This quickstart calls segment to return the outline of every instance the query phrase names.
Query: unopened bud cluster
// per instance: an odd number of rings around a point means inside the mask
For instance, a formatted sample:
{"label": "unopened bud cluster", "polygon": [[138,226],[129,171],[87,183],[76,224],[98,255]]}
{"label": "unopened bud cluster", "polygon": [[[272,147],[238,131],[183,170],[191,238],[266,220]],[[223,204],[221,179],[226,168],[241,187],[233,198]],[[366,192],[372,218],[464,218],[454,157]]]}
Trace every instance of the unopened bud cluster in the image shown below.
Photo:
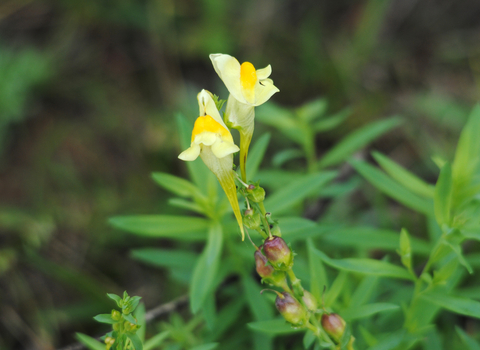
{"label": "unopened bud cluster", "polygon": [[106,350],[110,350],[111,348],[118,349],[123,349],[127,343],[128,339],[136,334],[137,330],[141,327],[137,323],[137,321],[132,314],[138,305],[141,298],[136,296],[131,297],[124,291],[123,298],[114,294],[107,294],[109,298],[115,301],[118,307],[121,308],[121,311],[115,309],[109,314],[99,314],[93,318],[99,322],[111,324],[112,328],[111,332],[107,333],[104,339]]}
{"label": "unopened bud cluster", "polygon": [[293,282],[291,277],[292,286],[296,283],[300,285],[301,291],[297,293],[295,288],[290,288],[287,280],[287,276],[293,266],[294,254],[283,238],[275,235],[270,235],[259,248],[255,251],[254,255],[257,273],[262,278],[262,282],[271,285],[282,288],[284,291],[280,293],[276,292],[277,296],[275,303],[277,309],[287,322],[296,327],[305,327],[309,321],[310,314],[315,313],[317,309],[317,302],[314,296],[310,293],[302,288],[298,279]]}
{"label": "unopened bud cluster", "polygon": [[[277,294],[275,302],[275,306],[284,319],[294,327],[307,327],[310,329],[316,329],[320,332],[318,322],[325,332],[338,347],[345,332],[346,323],[338,314],[325,312],[322,314],[320,319],[317,300],[311,293],[303,288],[300,280],[295,277],[292,270],[295,255],[290,247],[280,235],[280,228],[276,222],[271,223],[271,220],[266,220],[269,224],[269,234],[260,247],[255,249],[254,256],[257,274],[262,278],[262,282],[276,287],[283,288],[282,292],[273,291]],[[245,211],[245,220],[247,227],[257,229],[263,224],[260,217],[252,208]],[[352,336],[346,349],[352,350],[354,338]],[[314,326],[309,322],[312,317],[315,319],[312,322],[316,325]],[[258,215],[258,219],[254,220],[255,215]],[[256,224],[249,224],[254,221]]]}

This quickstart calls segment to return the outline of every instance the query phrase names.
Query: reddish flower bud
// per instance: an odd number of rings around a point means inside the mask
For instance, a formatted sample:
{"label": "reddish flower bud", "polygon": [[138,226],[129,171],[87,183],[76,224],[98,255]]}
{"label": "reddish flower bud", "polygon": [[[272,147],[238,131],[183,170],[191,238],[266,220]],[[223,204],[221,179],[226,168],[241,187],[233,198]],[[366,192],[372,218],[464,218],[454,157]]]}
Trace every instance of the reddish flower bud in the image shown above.
{"label": "reddish flower bud", "polygon": [[275,303],[277,309],[285,319],[286,321],[290,323],[294,326],[301,326],[305,325],[308,319],[308,313],[299,301],[287,292],[283,292],[277,296]]}
{"label": "reddish flower bud", "polygon": [[275,270],[271,265],[268,265],[268,259],[262,254],[260,250],[256,250],[254,254],[256,266],[256,270],[260,277],[265,278],[265,277],[269,277]]}
{"label": "reddish flower bud", "polygon": [[325,331],[335,342],[339,342],[345,330],[346,322],[338,314],[332,313],[328,314],[327,312],[322,315],[321,322],[322,326]]}
{"label": "reddish flower bud", "polygon": [[[262,282],[263,282],[283,288],[287,283],[286,280],[286,276],[284,272],[280,271],[276,271],[269,263],[268,265],[268,259],[264,256],[260,250],[256,250],[254,254],[256,266],[256,270],[260,277],[262,277]],[[260,249],[263,247],[261,245]]]}
{"label": "reddish flower bud", "polygon": [[275,269],[286,270],[290,269],[293,264],[293,254],[289,247],[283,239],[277,236],[272,236],[272,238],[267,238],[264,243],[264,251],[266,256]]}

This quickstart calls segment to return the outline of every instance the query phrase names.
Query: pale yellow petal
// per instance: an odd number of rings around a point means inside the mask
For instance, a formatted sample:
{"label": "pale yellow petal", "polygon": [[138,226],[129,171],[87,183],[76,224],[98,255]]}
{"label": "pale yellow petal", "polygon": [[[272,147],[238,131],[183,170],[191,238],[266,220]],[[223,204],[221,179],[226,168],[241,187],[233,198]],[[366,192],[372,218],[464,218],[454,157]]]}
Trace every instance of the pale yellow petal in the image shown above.
{"label": "pale yellow petal", "polygon": [[279,89],[275,86],[274,85],[272,80],[270,79],[264,79],[257,84],[255,88],[255,95],[256,97],[255,106],[258,106],[264,103],[269,100],[272,95],[279,91]]}
{"label": "pale yellow petal", "polygon": [[226,142],[221,140],[222,139],[217,139],[217,140],[211,147],[212,151],[217,158],[222,158],[226,156],[237,152],[240,150],[238,146],[230,142]]}
{"label": "pale yellow petal", "polygon": [[216,142],[218,137],[216,133],[205,131],[195,136],[194,143],[197,144],[201,144],[201,143],[207,146],[209,146],[215,143]]}
{"label": "pale yellow petal", "polygon": [[229,55],[223,54],[211,54],[210,57],[215,70],[226,86],[229,92],[239,101],[243,103],[248,103],[243,95],[240,79],[240,64],[237,59]]}
{"label": "pale yellow petal", "polygon": [[210,147],[207,146],[202,149],[200,156],[208,168],[214,173],[223,189],[232,208],[242,234],[242,241],[244,238],[244,232],[242,218],[238,202],[236,185],[234,179],[234,173],[232,169],[233,165],[233,155],[231,154],[219,159],[212,151]]}
{"label": "pale yellow petal", "polygon": [[271,75],[272,71],[272,69],[270,65],[268,65],[268,66],[262,69],[258,69],[256,72],[258,80],[263,80],[267,78]]}
{"label": "pale yellow petal", "polygon": [[240,166],[242,179],[247,182],[246,173],[246,162],[248,154],[248,151],[254,130],[254,116],[255,118],[254,106],[238,102],[235,98],[230,95],[227,102],[227,105],[225,114],[227,119],[233,126],[233,127],[238,129],[240,133]]}
{"label": "pale yellow petal", "polygon": [[191,161],[196,160],[200,153],[200,147],[198,144],[194,144],[194,142],[189,148],[181,153],[178,157],[180,159],[186,161]]}

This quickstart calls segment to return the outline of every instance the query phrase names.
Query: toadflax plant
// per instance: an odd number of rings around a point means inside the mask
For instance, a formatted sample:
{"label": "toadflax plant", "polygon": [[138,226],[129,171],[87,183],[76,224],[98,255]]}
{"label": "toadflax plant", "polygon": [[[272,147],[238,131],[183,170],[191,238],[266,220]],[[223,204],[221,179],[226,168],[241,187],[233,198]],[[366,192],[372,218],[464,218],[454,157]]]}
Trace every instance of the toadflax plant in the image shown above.
{"label": "toadflax plant", "polygon": [[[183,150],[178,157],[185,161],[192,181],[164,173],[153,173],[153,180],[179,197],[170,200],[170,204],[197,215],[151,215],[114,217],[110,220],[114,226],[138,235],[176,240],[178,244],[171,249],[145,248],[132,251],[132,257],[145,263],[168,269],[175,281],[189,284],[190,311],[203,317],[205,327],[202,334],[206,342],[219,342],[218,348],[232,349],[252,340],[255,349],[274,349],[274,337],[289,334],[303,334],[303,344],[297,343],[291,348],[336,349],[438,349],[435,344],[443,343],[458,347],[461,342],[475,349],[480,345],[462,329],[450,327],[443,335],[436,320],[443,317],[442,309],[469,317],[480,318],[480,303],[473,298],[466,272],[471,275],[479,261],[478,256],[465,254],[462,243],[466,240],[480,240],[480,106],[474,109],[462,133],[453,162],[435,156],[440,172],[434,187],[378,152],[371,154],[383,171],[352,155],[371,141],[400,124],[402,119],[395,117],[372,123],[347,136],[319,159],[315,153],[314,141],[317,133],[329,131],[342,123],[349,115],[343,111],[332,116],[326,116],[326,101],[318,100],[293,110],[286,110],[266,101],[279,90],[269,78],[272,72],[271,66],[258,70],[249,62],[239,63],[232,55],[212,54],[210,58],[217,73],[230,93],[222,116],[223,100],[203,89],[198,95],[199,115],[193,124],[181,116],[177,117]],[[360,190],[362,176],[382,193],[422,216],[427,230],[428,240],[410,235],[408,226],[399,231],[363,225],[348,225],[345,219],[312,221],[302,217],[304,200],[323,198],[330,202],[333,215],[336,207],[345,208],[352,190]],[[259,167],[270,139],[268,134],[262,135],[250,148],[256,120],[274,127],[300,147],[281,151],[273,157],[278,169],[263,172],[259,177]],[[359,173],[342,183],[336,170],[327,170],[345,162]],[[299,157],[305,159],[307,169],[293,173],[282,169],[282,164]],[[198,255],[190,243],[206,240],[202,253]],[[239,130],[240,146],[235,144],[231,129]],[[372,249],[383,254],[378,260],[368,256]],[[226,197],[218,193],[218,183]],[[246,320],[249,328],[242,327]]]}

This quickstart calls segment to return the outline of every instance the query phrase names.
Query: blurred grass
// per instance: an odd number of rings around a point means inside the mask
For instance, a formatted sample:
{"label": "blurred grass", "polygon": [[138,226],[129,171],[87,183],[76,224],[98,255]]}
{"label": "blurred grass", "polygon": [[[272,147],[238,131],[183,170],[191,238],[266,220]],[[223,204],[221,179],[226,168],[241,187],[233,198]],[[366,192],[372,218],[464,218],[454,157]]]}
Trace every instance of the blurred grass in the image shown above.
{"label": "blurred grass", "polygon": [[[177,161],[179,142],[173,115],[180,111],[193,120],[197,112],[195,94],[204,87],[226,98],[226,91],[213,70],[207,55],[216,52],[228,53],[261,67],[272,64],[273,78],[280,91],[272,100],[279,105],[297,106],[320,96],[327,97],[331,114],[349,105],[353,111],[344,128],[329,132],[315,142],[320,156],[352,130],[385,116],[400,113],[408,120],[404,129],[376,142],[374,147],[426,179],[434,179],[436,168],[429,156],[450,157],[471,105],[479,98],[480,56],[479,25],[480,3],[472,0],[460,3],[450,0],[434,2],[373,0],[349,2],[286,1],[150,0],[93,1],[5,0],[0,6],[0,271],[1,309],[0,348],[36,348],[64,345],[73,341],[72,330],[86,332],[91,323],[78,324],[79,306],[92,310],[106,291],[119,293],[124,289],[143,296],[148,308],[174,297],[184,286],[164,288],[169,278],[156,270],[146,269],[126,256],[129,248],[144,246],[143,241],[114,230],[107,225],[107,217],[123,214],[174,214],[179,211],[167,205],[167,194],[158,189],[150,178],[152,170],[185,175],[185,166]],[[364,222],[375,220],[374,215],[357,203],[346,203],[339,208],[331,207],[325,215],[327,221],[333,218]],[[276,132],[264,165],[270,165],[273,152],[289,146]],[[383,199],[374,194],[365,199],[382,213]],[[414,220],[386,213],[380,222]],[[259,124],[256,137],[267,129]]]}

